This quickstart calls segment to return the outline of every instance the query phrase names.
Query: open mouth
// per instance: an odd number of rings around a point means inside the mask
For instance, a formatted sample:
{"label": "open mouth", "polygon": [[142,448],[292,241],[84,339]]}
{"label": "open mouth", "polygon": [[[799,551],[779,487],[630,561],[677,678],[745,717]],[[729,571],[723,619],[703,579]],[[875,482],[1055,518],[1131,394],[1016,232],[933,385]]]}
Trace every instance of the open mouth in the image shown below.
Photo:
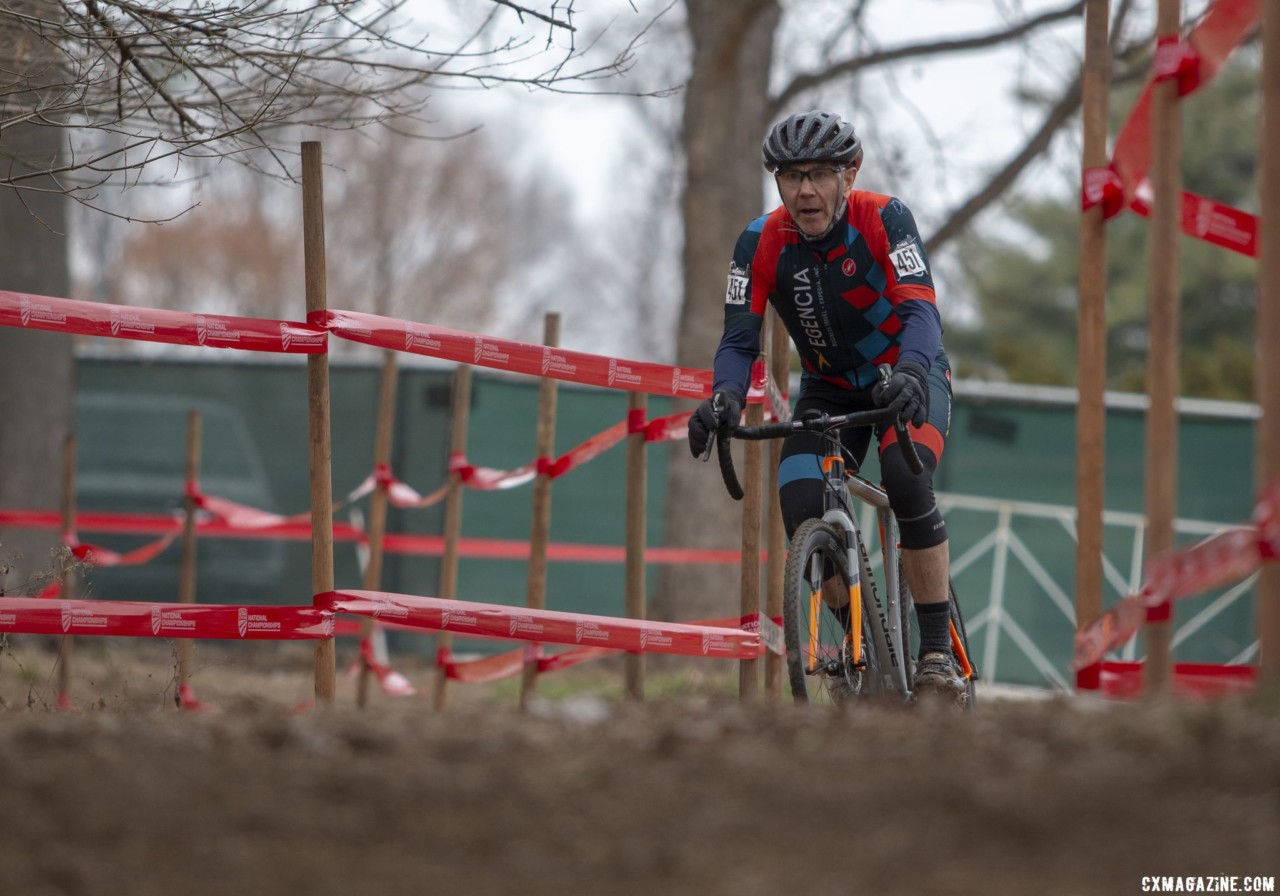
{"label": "open mouth", "polygon": [[798,210],[797,218],[799,223],[808,230],[812,230],[823,218],[823,211],[819,208],[803,208]]}

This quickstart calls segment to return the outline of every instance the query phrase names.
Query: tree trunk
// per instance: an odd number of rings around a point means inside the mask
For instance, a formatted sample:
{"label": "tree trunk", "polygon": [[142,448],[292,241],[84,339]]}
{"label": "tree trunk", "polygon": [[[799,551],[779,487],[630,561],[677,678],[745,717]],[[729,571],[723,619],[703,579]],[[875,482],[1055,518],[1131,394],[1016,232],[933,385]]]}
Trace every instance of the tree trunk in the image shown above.
{"label": "tree trunk", "polygon": [[[61,462],[64,440],[72,421],[73,375],[71,336],[10,327],[0,327],[0,508],[59,508],[61,499]],[[61,297],[68,295],[67,201],[50,178],[25,182],[35,189],[0,188],[0,289]],[[56,127],[18,123],[0,130],[0,170],[18,173],[46,169],[59,158],[63,135]],[[14,594],[35,574],[51,569],[49,550],[58,543],[58,533],[0,529],[0,570],[7,562],[13,564],[7,575],[0,574],[0,588]],[[8,74],[40,71],[40,45],[0,27],[0,66]],[[48,4],[34,3],[46,13]]]}
{"label": "tree trunk", "polygon": [[[762,163],[759,149],[768,127],[768,87],[773,39],[781,12],[777,0],[736,0],[686,0],[688,24],[693,46],[692,76],[686,88],[682,139],[688,172],[682,202],[685,237],[683,260],[684,295],[677,346],[677,363],[687,366],[710,368],[722,328],[724,295],[735,240],[748,223],[761,212]],[[714,462],[707,466],[693,460],[683,442],[672,446],[665,525],[666,544],[687,548],[739,546],[741,535],[741,507],[727,496]],[[735,614],[739,605],[739,572],[737,566],[693,565],[663,569],[653,607],[657,619],[694,619]]]}

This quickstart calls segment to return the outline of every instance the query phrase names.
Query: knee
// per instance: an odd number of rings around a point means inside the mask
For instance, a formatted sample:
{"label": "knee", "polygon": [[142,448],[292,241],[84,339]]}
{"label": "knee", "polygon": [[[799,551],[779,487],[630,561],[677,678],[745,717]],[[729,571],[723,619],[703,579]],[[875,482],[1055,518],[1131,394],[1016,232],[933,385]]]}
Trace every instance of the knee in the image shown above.
{"label": "knee", "polygon": [[910,471],[899,447],[894,444],[881,454],[883,482],[891,507],[898,522],[902,548],[913,550],[932,548],[947,541],[946,525],[936,501],[931,477],[936,467],[936,459],[930,450],[921,446],[918,451],[925,468],[919,476]]}

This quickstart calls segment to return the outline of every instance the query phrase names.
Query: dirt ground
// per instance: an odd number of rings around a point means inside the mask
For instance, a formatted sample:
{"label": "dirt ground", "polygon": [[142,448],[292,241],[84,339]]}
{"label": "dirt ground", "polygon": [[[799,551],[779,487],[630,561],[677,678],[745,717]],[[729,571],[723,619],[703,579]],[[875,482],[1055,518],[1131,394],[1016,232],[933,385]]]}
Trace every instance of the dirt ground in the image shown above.
{"label": "dirt ground", "polygon": [[1280,712],[1237,702],[1120,704],[1075,699],[1011,700],[986,696],[974,713],[865,707],[857,711],[800,711],[784,701],[736,699],[736,667],[654,675],[644,704],[620,700],[620,666],[601,663],[547,675],[529,709],[519,710],[516,684],[455,686],[448,710],[432,710],[430,667],[397,660],[420,696],[393,698],[376,692],[365,711],[354,708],[354,683],[342,678],[333,707],[297,712],[313,693],[310,648],[196,645],[196,694],[216,710],[196,713],[174,710],[172,649],[152,642],[78,642],[70,664],[75,712],[58,710],[50,641],[15,638],[0,649],[0,892],[16,896],[198,894],[706,894],[853,893],[1138,894],[1147,876],[1232,875],[1242,890],[1255,877],[1280,877]]}

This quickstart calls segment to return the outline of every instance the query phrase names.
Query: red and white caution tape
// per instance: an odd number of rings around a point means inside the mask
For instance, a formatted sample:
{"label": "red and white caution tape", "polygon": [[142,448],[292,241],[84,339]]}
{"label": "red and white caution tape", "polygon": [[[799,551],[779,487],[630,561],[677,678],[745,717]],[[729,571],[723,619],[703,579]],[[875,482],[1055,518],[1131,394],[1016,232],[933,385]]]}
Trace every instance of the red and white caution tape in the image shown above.
{"label": "red and white caution tape", "polygon": [[330,606],[333,610],[427,629],[537,642],[604,647],[620,650],[743,659],[758,657],[761,647],[760,635],[738,629],[671,623],[663,623],[431,598],[362,590],[342,590],[316,596],[317,604]]}
{"label": "red and white caution tape", "polygon": [[[1108,217],[1126,205],[1141,215],[1149,215],[1149,186],[1145,179],[1150,168],[1152,147],[1151,106],[1154,84],[1176,79],[1180,97],[1200,88],[1217,75],[1233,51],[1257,29],[1261,14],[1259,0],[1215,0],[1185,40],[1162,38],[1157,44],[1152,75],[1116,140],[1109,168],[1121,197],[1117,203],[1113,181],[1094,170],[1084,171],[1084,208],[1102,201]],[[1185,192],[1181,202],[1181,228],[1184,233],[1250,256],[1257,256],[1259,224],[1256,215]]]}
{"label": "red and white caution tape", "polygon": [[240,640],[293,640],[330,638],[333,632],[333,614],[326,609],[313,607],[216,605],[119,601],[65,600],[52,601],[39,598],[0,598],[0,631],[30,634],[181,638]]}
{"label": "red and white caution tape", "polygon": [[74,556],[91,566],[100,568],[145,565],[165,551],[181,532],[175,529],[153,542],[123,553],[110,550],[99,546],[77,542],[71,548]]}
{"label": "red and white caution tape", "polygon": [[327,335],[323,328],[295,322],[142,308],[43,296],[0,290],[0,325],[65,333],[163,343],[281,353],[321,354],[327,352]]}
{"label": "red and white caution tape", "polygon": [[[85,512],[77,515],[76,524],[79,531],[139,535],[170,532],[174,525],[173,517],[162,514]],[[309,522],[295,522],[264,528],[236,529],[220,520],[206,519],[197,522],[197,532],[200,538],[227,538],[249,540],[309,540],[312,534]],[[720,549],[647,547],[644,554],[645,562],[651,564],[738,564],[741,552],[735,548]],[[530,544],[524,540],[471,537],[459,539],[459,556],[475,559],[528,560]],[[626,560],[623,546],[554,542],[548,546],[548,560],[559,562],[621,563]],[[389,553],[419,556],[441,556],[444,551],[444,539],[442,535],[387,533],[383,549]],[[60,529],[61,516],[57,510],[0,510],[0,525],[41,530]],[[366,541],[366,534],[349,524],[335,521],[332,533],[336,542]]]}
{"label": "red and white caution tape", "polygon": [[1106,654],[1127,642],[1152,615],[1152,609],[1160,611],[1156,618],[1166,618],[1172,602],[1207,590],[1241,580],[1256,571],[1263,562],[1275,560],[1280,546],[1280,481],[1263,490],[1255,507],[1252,526],[1229,529],[1186,548],[1167,552],[1152,559],[1145,571],[1146,582],[1138,593],[1127,596],[1096,620],[1080,629],[1075,636],[1073,669],[1080,670],[1100,662]]}
{"label": "red and white caution tape", "polygon": [[352,311],[333,310],[309,314],[310,324],[352,341],[477,366],[604,387],[697,399],[710,396],[711,374],[709,370],[684,368],[608,357],[543,345],[495,338],[490,336]]}
{"label": "red and white caution tape", "polygon": [[362,638],[360,642],[360,659],[350,668],[348,675],[358,674],[361,665],[365,666],[374,676],[383,691],[391,696],[412,696],[417,692],[410,681],[403,675],[395,671],[388,665],[376,659],[372,641],[368,638]]}

